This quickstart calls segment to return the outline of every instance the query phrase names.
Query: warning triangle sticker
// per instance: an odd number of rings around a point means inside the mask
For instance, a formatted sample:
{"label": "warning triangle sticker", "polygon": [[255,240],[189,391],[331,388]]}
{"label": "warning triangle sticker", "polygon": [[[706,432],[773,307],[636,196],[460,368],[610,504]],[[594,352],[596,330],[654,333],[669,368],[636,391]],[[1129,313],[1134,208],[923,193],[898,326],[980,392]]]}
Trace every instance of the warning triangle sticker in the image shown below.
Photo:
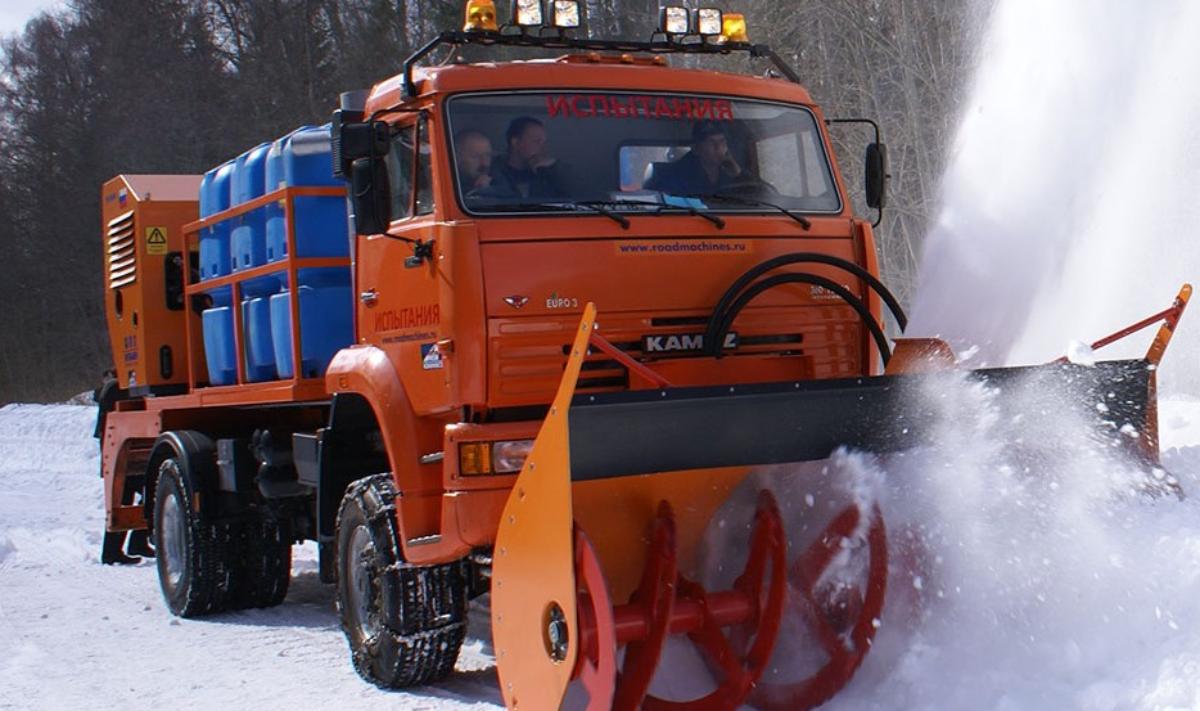
{"label": "warning triangle sticker", "polygon": [[162,227],[148,227],[146,230],[146,237],[147,253],[153,255],[162,255],[166,253],[167,249],[167,238],[166,229]]}

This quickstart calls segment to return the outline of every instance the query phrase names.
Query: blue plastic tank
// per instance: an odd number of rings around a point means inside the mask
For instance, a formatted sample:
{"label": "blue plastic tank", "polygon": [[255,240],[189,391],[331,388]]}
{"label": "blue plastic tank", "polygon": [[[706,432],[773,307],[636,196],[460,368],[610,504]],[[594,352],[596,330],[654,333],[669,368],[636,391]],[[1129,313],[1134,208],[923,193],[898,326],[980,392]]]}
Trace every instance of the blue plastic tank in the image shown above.
{"label": "blue plastic tank", "polygon": [[[279,280],[273,276],[241,282],[243,331],[246,348],[245,374],[248,382],[257,382],[277,378],[270,322],[269,296],[278,291]],[[232,270],[236,272],[263,265],[266,261],[265,219],[267,210],[263,206],[236,219],[231,235]],[[266,162],[271,143],[263,143],[247,151],[237,158],[232,181],[232,205],[237,206],[261,197],[266,191]]]}
{"label": "blue plastic tank", "polygon": [[[296,224],[295,238],[298,257],[344,257],[349,255],[349,237],[347,228],[345,199],[340,196],[318,197],[296,197],[294,204]],[[333,176],[332,149],[329,124],[322,126],[304,126],[284,138],[279,150],[283,183],[288,186],[343,186],[342,182]],[[267,251],[269,261],[277,261],[286,258],[286,230],[281,212],[269,226]],[[278,179],[277,166],[271,174]]]}
{"label": "blue plastic tank", "polygon": [[[352,300],[349,268],[344,268],[304,269],[298,273],[301,344],[301,375],[305,378],[314,378],[322,376],[334,354],[340,349],[351,344],[353,339]],[[290,315],[290,292],[285,289],[270,298],[271,322],[275,355],[279,376],[285,378],[293,377],[292,333]]]}
{"label": "blue plastic tank", "polygon": [[[240,217],[233,228],[231,237],[232,267],[234,271],[252,268],[266,263],[265,208],[259,208]],[[265,172],[267,156],[271,144],[263,143],[237,157],[232,180],[232,206],[244,204],[265,194],[266,179]]]}
{"label": "blue plastic tank", "polygon": [[[231,265],[230,256],[230,224],[222,223],[205,229],[200,236],[200,276],[202,280],[215,278],[229,274]],[[229,208],[231,204],[231,180],[234,170],[234,161],[229,161],[209,171],[202,180],[200,192],[200,218],[204,219]]]}
{"label": "blue plastic tank", "polygon": [[202,324],[204,348],[210,385],[228,385],[236,382],[236,359],[233,332],[233,314],[230,304],[232,291],[226,287],[209,293],[213,300],[212,306],[202,312]]}
{"label": "blue plastic tank", "polygon": [[247,381],[254,382],[278,379],[272,329],[269,295],[243,299],[243,323],[246,336],[246,356],[245,369]]}
{"label": "blue plastic tank", "polygon": [[[266,258],[269,263],[282,260],[286,255],[286,229],[284,208],[277,202],[273,202],[266,208]],[[267,155],[265,171],[266,190],[270,192],[286,186],[284,163],[284,150],[291,133],[278,139],[272,143]]]}

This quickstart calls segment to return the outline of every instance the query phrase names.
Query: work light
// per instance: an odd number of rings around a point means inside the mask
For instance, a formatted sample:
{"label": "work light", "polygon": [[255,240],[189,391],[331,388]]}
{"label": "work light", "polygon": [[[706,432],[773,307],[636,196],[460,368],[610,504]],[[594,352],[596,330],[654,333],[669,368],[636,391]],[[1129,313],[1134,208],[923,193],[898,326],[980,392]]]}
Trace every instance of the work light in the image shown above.
{"label": "work light", "polygon": [[668,35],[685,35],[689,33],[690,19],[690,13],[687,8],[679,6],[667,6],[662,8],[660,20],[660,31]]}
{"label": "work light", "polygon": [[577,28],[581,25],[581,18],[580,3],[576,0],[553,0],[552,5],[552,26],[562,29]]}
{"label": "work light", "polygon": [[466,7],[463,32],[499,31],[496,20],[496,11],[494,0],[469,0]]}
{"label": "work light", "polygon": [[541,0],[515,0],[514,5],[514,24],[524,27],[539,27],[543,25],[543,10]]}
{"label": "work light", "polygon": [[719,9],[709,8],[702,8],[696,11],[696,24],[698,34],[704,37],[714,37],[722,34],[722,13]]}

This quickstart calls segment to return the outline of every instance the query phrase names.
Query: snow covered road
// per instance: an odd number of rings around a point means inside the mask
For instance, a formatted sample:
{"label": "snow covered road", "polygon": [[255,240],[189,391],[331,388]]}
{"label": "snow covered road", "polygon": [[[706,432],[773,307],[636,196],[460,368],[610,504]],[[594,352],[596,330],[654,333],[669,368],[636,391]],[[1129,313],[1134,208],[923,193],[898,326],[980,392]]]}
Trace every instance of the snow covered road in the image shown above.
{"label": "snow covered road", "polygon": [[[485,612],[473,611],[471,633],[458,664],[459,673],[442,685],[405,692],[383,692],[361,681],[352,670],[333,609],[333,588],[317,582],[314,548],[298,548],[289,598],[278,608],[224,614],[200,620],[175,620],[162,603],[152,561],[131,568],[98,564],[103,512],[91,407],[25,405],[0,408],[0,709],[227,708],[495,709],[500,705]],[[1200,500],[1119,503],[1052,521],[1082,528],[1059,541],[1014,519],[1011,528],[966,530],[967,510],[951,498],[927,509],[929,550],[945,555],[922,582],[901,565],[893,568],[888,591],[923,590],[923,611],[915,613],[891,592],[876,647],[850,686],[827,709],[993,709],[1000,711],[1079,709],[1088,711],[1200,709]],[[1192,492],[1200,490],[1200,401],[1173,398],[1161,404],[1164,463]],[[1019,497],[979,516],[1019,517],[1024,503]],[[895,510],[918,493],[937,495],[929,484],[891,500]]]}
{"label": "snow covered road", "polygon": [[361,709],[494,709],[502,705],[496,684],[486,617],[475,612],[455,678],[440,686],[401,693],[386,693],[363,682],[353,671],[333,607],[333,588],[317,581],[315,546],[297,547],[291,588],[284,604],[276,608],[224,614],[196,621],[172,618],[161,599],[153,560],[129,568],[99,564],[103,511],[98,450],[92,435],[94,407],[25,405],[0,408],[0,709],[221,708],[288,709],[339,707]]}

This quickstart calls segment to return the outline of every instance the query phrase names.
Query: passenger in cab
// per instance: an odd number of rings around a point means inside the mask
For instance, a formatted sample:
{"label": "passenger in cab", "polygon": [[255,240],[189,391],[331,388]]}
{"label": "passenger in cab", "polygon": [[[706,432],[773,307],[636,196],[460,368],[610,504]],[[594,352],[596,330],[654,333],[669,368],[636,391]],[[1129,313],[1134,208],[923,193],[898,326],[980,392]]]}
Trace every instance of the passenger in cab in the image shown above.
{"label": "passenger in cab", "polygon": [[493,149],[490,139],[478,130],[465,130],[456,135],[454,141],[455,157],[458,170],[458,176],[464,195],[489,187],[492,182],[491,172],[493,155]]}
{"label": "passenger in cab", "polygon": [[506,132],[507,153],[504,160],[493,166],[490,192],[498,196],[534,199],[550,199],[564,197],[563,181],[560,173],[561,167],[557,160],[548,153],[546,129],[540,120],[528,116],[524,116],[513,119]]}
{"label": "passenger in cab", "polygon": [[742,169],[729,150],[728,138],[723,127],[716,121],[700,121],[693,126],[691,150],[681,158],[672,162],[654,164],[652,173],[643,188],[679,195],[700,195],[720,192],[724,187],[745,181],[746,177]]}

